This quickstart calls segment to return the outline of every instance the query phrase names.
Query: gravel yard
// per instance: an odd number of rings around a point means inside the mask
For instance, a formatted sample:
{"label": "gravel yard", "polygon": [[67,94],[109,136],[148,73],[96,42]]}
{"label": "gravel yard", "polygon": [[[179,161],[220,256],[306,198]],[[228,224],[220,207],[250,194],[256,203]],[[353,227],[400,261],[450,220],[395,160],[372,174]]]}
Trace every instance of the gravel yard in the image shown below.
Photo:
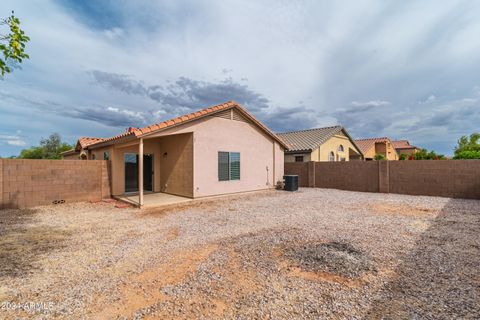
{"label": "gravel yard", "polygon": [[[82,203],[40,207],[23,210],[0,210],[0,318],[43,318],[154,319],[292,319],[351,318],[480,319],[480,201],[304,188],[297,192],[268,191],[195,202],[170,209],[145,210],[115,208],[113,203]],[[33,307],[24,303],[38,303]]]}

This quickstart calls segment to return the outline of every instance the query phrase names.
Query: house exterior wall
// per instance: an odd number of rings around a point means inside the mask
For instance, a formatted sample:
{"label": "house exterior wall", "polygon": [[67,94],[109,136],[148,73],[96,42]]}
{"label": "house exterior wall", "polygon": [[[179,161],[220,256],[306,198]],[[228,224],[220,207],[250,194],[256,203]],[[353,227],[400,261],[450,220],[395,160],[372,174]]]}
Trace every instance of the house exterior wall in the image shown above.
{"label": "house exterior wall", "polygon": [[[341,157],[345,159],[345,161],[350,161],[349,149],[355,150],[355,152],[360,153],[347,136],[341,132],[332,137],[326,141],[320,146],[309,153],[301,154],[303,153],[291,153],[285,154],[285,162],[288,163],[295,162],[295,156],[304,156],[304,162],[315,161],[319,162],[329,161],[329,154],[333,151],[335,155],[335,161],[340,161]],[[343,152],[338,150],[338,149],[341,144],[345,148]]]}
{"label": "house exterior wall", "polygon": [[186,134],[171,135],[160,138],[158,141],[160,145],[160,191],[172,194],[189,197],[193,197],[193,133],[188,133]]}
{"label": "house exterior wall", "polygon": [[89,160],[93,160],[91,159],[98,160],[107,160],[105,159],[104,158],[104,154],[106,151],[109,155],[109,158],[113,157],[112,156],[113,150],[113,146],[111,146],[107,147],[90,150],[88,154],[89,154]]}
{"label": "house exterior wall", "polygon": [[[183,133],[193,133],[193,156],[194,160],[193,167],[193,196],[197,197],[260,190],[274,187],[276,181],[283,180],[283,172],[284,150],[274,139],[267,135],[255,125],[241,119],[237,120],[232,117],[211,116],[148,136],[145,139]],[[240,180],[226,181],[218,181],[218,151],[240,152]]]}
{"label": "house exterior wall", "polygon": [[405,154],[409,156],[414,154],[418,152],[418,149],[414,148],[409,148],[403,149],[399,148],[397,149],[396,150],[398,155]]}
{"label": "house exterior wall", "polygon": [[[126,153],[131,153],[138,154],[139,145],[138,147],[139,140],[135,140],[135,141],[122,144],[116,144],[111,148],[110,159],[112,166],[112,195],[123,195],[125,192],[125,168],[124,159]],[[154,170],[153,188],[154,192],[160,192],[160,181],[161,172],[160,167],[160,158],[161,152],[158,140],[144,140],[144,154],[153,154]],[[91,150],[103,156],[103,151],[108,148]]]}
{"label": "house exterior wall", "polygon": [[312,161],[311,154],[310,152],[306,153],[293,153],[285,154],[284,158],[284,162],[289,162],[287,163],[295,162],[295,157],[298,156],[303,156],[303,162],[305,162]]}
{"label": "house exterior wall", "polygon": [[[345,159],[345,161],[349,161],[349,150],[350,148],[358,152],[356,148],[352,143],[349,138],[342,133],[339,133],[329,139],[319,147],[319,161],[329,161],[329,153],[333,151],[335,155],[335,161],[340,161],[341,157]],[[338,150],[340,145],[343,145],[344,151],[342,152]]]}
{"label": "house exterior wall", "polygon": [[375,142],[375,147],[373,147],[364,154],[366,160],[367,159],[374,159],[375,154],[382,154],[385,156],[386,160],[398,160],[399,158],[397,153],[393,146],[390,142],[377,142],[376,144]]}
{"label": "house exterior wall", "polygon": [[62,158],[64,160],[80,160],[79,155],[79,151],[78,153],[66,155],[63,155]]}

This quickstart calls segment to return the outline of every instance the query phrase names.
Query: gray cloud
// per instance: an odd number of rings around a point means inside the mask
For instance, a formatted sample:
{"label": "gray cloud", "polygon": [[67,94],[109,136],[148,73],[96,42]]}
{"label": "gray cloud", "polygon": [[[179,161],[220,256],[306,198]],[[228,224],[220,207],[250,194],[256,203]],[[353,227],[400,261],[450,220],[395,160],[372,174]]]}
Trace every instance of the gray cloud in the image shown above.
{"label": "gray cloud", "polygon": [[197,80],[186,77],[181,77],[172,83],[165,86],[159,85],[153,85],[147,86],[141,81],[134,80],[131,76],[94,70],[89,72],[93,77],[96,82],[108,88],[113,89],[129,94],[133,94],[145,96],[159,103],[161,108],[170,113],[174,113],[180,111],[185,112],[231,100],[235,100],[246,107],[252,112],[256,112],[269,107],[269,100],[251,89],[245,84],[236,82],[231,78],[227,78],[216,83]]}
{"label": "gray cloud", "polygon": [[78,108],[80,107],[58,110],[59,113],[70,118],[94,121],[108,126],[117,127],[130,127],[128,126],[141,127],[153,123],[157,117],[151,112],[137,112],[127,109],[121,109],[114,107],[109,107],[95,106],[97,107]]}
{"label": "gray cloud", "polygon": [[[392,2],[365,0],[346,3],[337,1],[281,2],[274,3],[231,1],[227,6],[220,1],[178,1],[174,4],[148,1],[105,1],[99,6],[76,1],[42,1],[41,7],[25,1],[5,0],[4,7],[10,7],[21,13],[22,24],[32,40],[26,46],[31,58],[1,84],[3,92],[17,97],[0,99],[2,133],[12,137],[18,129],[23,129],[28,144],[36,143],[38,136],[47,136],[52,129],[70,137],[86,134],[109,136],[125,125],[140,125],[231,99],[237,100],[278,132],[341,123],[356,137],[385,135],[410,139],[412,143],[430,145],[449,150],[458,137],[478,130],[480,88],[479,61],[480,42],[476,41],[480,32],[479,3],[472,1],[452,1]],[[3,143],[0,153],[9,154],[20,149]],[[60,43],[55,52],[55,59],[51,59],[51,43]],[[95,70],[86,77],[85,70]]]}
{"label": "gray cloud", "polygon": [[267,126],[276,132],[285,132],[306,129],[312,128],[318,126],[318,116],[316,111],[303,106],[296,106],[298,107],[282,108],[277,108],[269,112],[263,112],[257,115]]}
{"label": "gray cloud", "polygon": [[130,76],[121,74],[103,72],[98,70],[95,70],[88,72],[94,79],[98,83],[103,85],[111,89],[119,90],[128,94],[134,94],[143,95],[147,94],[148,90],[143,83],[132,79]]}

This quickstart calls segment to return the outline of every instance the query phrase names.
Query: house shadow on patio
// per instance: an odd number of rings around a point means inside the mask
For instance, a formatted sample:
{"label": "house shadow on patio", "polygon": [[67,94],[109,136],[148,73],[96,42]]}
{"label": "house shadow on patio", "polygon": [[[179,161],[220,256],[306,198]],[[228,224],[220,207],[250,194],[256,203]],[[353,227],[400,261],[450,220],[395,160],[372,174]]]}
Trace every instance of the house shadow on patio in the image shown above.
{"label": "house shadow on patio", "polygon": [[417,242],[413,250],[401,259],[400,265],[396,268],[394,278],[380,289],[376,294],[377,298],[366,313],[365,319],[415,319],[419,318],[436,319],[473,318],[480,316],[480,204],[480,200],[471,200],[451,199]]}

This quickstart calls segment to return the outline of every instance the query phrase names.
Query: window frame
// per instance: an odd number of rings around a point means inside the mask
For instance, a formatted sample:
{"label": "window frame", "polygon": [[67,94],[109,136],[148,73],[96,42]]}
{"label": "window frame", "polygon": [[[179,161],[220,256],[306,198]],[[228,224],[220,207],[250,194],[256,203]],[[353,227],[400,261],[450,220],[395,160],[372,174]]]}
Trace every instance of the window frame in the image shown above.
{"label": "window frame", "polygon": [[[294,156],[295,158],[295,162],[304,162],[304,156]],[[301,159],[301,161],[298,161],[298,159]]]}
{"label": "window frame", "polygon": [[328,160],[329,158],[329,162],[335,162],[335,154],[332,150],[329,154]]}
{"label": "window frame", "polygon": [[344,146],[341,144],[340,144],[337,149],[337,151],[342,152],[344,152]]}
{"label": "window frame", "polygon": [[[217,178],[219,182],[230,181],[240,181],[241,179],[241,153],[239,152],[225,151],[218,151],[217,154]],[[226,154],[227,158],[228,169],[228,178],[225,178],[221,177],[220,165],[225,163],[220,162],[221,157],[220,159],[221,154]],[[233,174],[232,173],[232,162],[237,161],[234,159],[237,159],[237,154],[238,156],[238,178],[234,177],[232,178]],[[234,160],[231,159],[233,158]]]}

